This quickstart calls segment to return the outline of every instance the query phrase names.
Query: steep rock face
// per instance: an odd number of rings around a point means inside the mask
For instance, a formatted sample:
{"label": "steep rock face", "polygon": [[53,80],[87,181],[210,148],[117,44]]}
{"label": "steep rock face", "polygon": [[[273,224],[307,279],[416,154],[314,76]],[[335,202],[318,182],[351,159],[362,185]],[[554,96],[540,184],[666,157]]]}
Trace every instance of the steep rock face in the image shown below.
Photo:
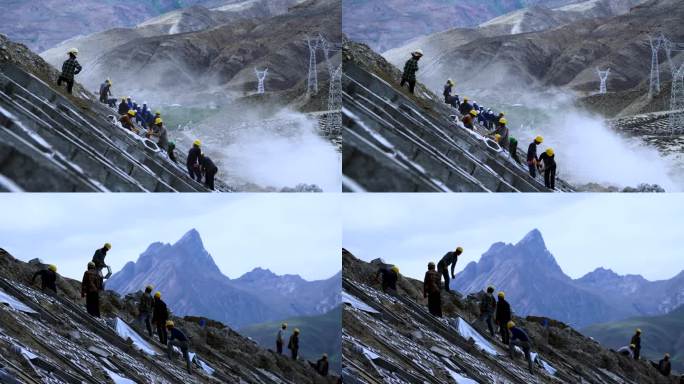
{"label": "steep rock face", "polygon": [[326,280],[309,282],[296,275],[277,276],[269,271],[258,268],[237,279],[232,280],[223,275],[205,248],[198,232],[194,228],[174,244],[153,243],[143,252],[135,263],[130,262],[120,271],[114,274],[106,283],[107,288],[123,294],[141,291],[148,284],[160,291],[172,310],[179,315],[194,314],[216,319],[235,327],[283,319],[294,316],[323,314],[340,304],[340,274]]}
{"label": "steep rock face", "polygon": [[664,314],[682,304],[684,271],[670,280],[651,282],[638,275],[620,276],[609,270],[600,268],[578,279],[574,280],[564,274],[547,248],[539,231],[533,230],[515,245],[511,244],[496,243],[484,254],[478,262],[470,262],[452,283],[452,288],[465,293],[480,292],[489,285],[494,285],[497,290],[504,290],[515,311],[522,315],[546,315],[579,327],[601,322],[613,321],[637,315],[647,315]]}

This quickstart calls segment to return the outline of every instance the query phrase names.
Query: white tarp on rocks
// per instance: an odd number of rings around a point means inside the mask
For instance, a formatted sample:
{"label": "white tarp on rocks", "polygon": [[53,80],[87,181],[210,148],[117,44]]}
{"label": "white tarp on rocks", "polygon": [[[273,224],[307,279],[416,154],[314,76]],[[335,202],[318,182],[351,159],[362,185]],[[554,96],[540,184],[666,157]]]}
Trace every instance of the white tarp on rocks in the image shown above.
{"label": "white tarp on rocks", "polygon": [[15,310],[24,312],[29,313],[38,313],[17,299],[1,290],[0,291],[0,302],[8,305]]}
{"label": "white tarp on rocks", "polygon": [[108,373],[108,374],[115,384],[136,384],[136,382],[134,381],[119,375],[116,373],[106,368],[103,369]]}
{"label": "white tarp on rocks", "polygon": [[490,343],[465,321],[459,317],[452,320],[452,324],[457,330],[460,335],[466,339],[472,338],[477,346],[486,352],[492,355],[498,355],[497,351]]}
{"label": "white tarp on rocks", "polygon": [[554,368],[549,364],[540,358],[537,353],[530,353],[532,361],[539,362],[544,369],[545,370],[551,375],[555,375],[556,371],[556,369]]}
{"label": "white tarp on rocks", "polygon": [[454,371],[448,368],[446,368],[449,373],[454,380],[459,384],[478,384],[478,382],[470,379],[461,375]]}
{"label": "white tarp on rocks", "polygon": [[189,356],[191,361],[193,361],[199,365],[208,375],[212,376],[215,370],[210,366],[203,361],[198,357],[197,357],[195,353],[189,352]]}
{"label": "white tarp on rocks", "polygon": [[342,293],[342,302],[350,305],[353,307],[366,312],[373,313],[379,313],[379,312],[366,304],[352,295],[343,290]]}
{"label": "white tarp on rocks", "polygon": [[116,320],[116,330],[117,334],[125,340],[129,338],[132,340],[134,345],[145,353],[151,355],[157,355],[157,353],[152,346],[148,343],[138,334],[130,327],[124,321],[117,317]]}

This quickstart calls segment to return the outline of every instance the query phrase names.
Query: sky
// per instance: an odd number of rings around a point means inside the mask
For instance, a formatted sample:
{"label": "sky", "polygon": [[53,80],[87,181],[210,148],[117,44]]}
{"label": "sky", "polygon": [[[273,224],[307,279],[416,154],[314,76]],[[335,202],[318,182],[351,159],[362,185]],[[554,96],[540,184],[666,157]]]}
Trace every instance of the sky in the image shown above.
{"label": "sky", "polygon": [[341,270],[340,248],[341,232],[339,195],[333,194],[5,194],[0,198],[0,247],[24,262],[38,257],[45,262],[57,265],[59,274],[79,280],[95,250],[107,242],[113,244],[106,261],[117,272],[129,261],[134,261],[154,242],[174,243],[192,228],[197,229],[206,248],[224,274],[231,278],[236,278],[256,267],[267,268],[277,274],[298,274],[307,280],[327,279]]}
{"label": "sky", "polygon": [[403,275],[421,279],[429,261],[437,262],[446,252],[462,246],[464,251],[455,269],[460,272],[470,261],[478,261],[494,242],[516,243],[535,227],[542,233],[548,250],[552,253],[565,273],[575,279],[599,267],[609,268],[619,274],[640,274],[650,280],[669,279],[684,269],[684,194],[373,194],[344,196],[343,205],[343,246],[358,258],[368,261],[379,257],[398,266]]}

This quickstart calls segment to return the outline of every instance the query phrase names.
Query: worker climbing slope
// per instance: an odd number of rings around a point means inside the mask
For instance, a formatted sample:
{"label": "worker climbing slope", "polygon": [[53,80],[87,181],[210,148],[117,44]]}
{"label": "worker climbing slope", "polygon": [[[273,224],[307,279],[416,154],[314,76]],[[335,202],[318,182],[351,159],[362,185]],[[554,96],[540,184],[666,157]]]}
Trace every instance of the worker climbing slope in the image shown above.
{"label": "worker climbing slope", "polygon": [[187,169],[191,178],[195,179],[196,181],[201,182],[200,157],[202,153],[200,140],[195,140],[191,149],[189,150],[186,161]]}
{"label": "worker climbing slope", "polygon": [[158,290],[154,296],[154,300],[152,322],[155,325],[160,342],[165,345],[167,344],[167,335],[166,322],[169,316],[168,309],[166,304],[161,298],[161,294]]}
{"label": "worker climbing slope", "polygon": [[288,344],[288,348],[291,352],[291,356],[293,360],[297,360],[299,355],[298,353],[299,351],[299,340],[300,330],[297,328],[295,328],[292,335],[290,336]]}
{"label": "worker climbing slope", "polygon": [[428,262],[428,270],[425,274],[423,285],[423,297],[428,299],[428,309],[431,314],[438,317],[442,317],[441,300],[441,276],[435,269],[435,264],[432,262]]}
{"label": "worker climbing slope", "polygon": [[35,272],[31,280],[31,284],[33,284],[38,276],[41,278],[41,288],[44,292],[48,292],[57,293],[56,281],[57,279],[57,267],[54,265],[48,265],[47,268]]}
{"label": "worker climbing slope", "polygon": [[187,365],[187,372],[192,374],[192,363],[189,354],[189,340],[184,333],[175,327],[175,323],[168,319],[165,323],[165,327],[168,333],[167,355],[169,359],[173,359],[173,348],[177,346],[180,350]]}
{"label": "worker climbing slope", "polygon": [[555,154],[553,148],[548,148],[543,152],[539,158],[539,166],[540,172],[544,172],[544,179],[545,187],[552,190],[555,189],[556,167]]}
{"label": "worker climbing slope", "polygon": [[510,342],[509,347],[509,353],[511,358],[515,359],[515,346],[520,347],[523,351],[526,359],[528,363],[528,368],[530,373],[534,374],[534,369],[531,357],[531,340],[526,332],[521,328],[517,326],[512,320],[507,323],[507,327],[511,334]]}
{"label": "worker climbing slope", "polygon": [[97,271],[96,263],[92,262],[88,262],[88,269],[84,273],[81,285],[81,297],[86,299],[86,305],[87,311],[91,316],[100,317],[100,304],[99,299],[100,291],[103,290],[103,282],[101,274]]}
{"label": "worker climbing slope", "polygon": [[499,327],[501,337],[504,344],[508,345],[509,341],[509,333],[507,325],[510,320],[511,322],[511,309],[509,303],[505,299],[505,294],[502,290],[498,294],[498,301],[496,307],[496,322]]}
{"label": "worker climbing slope", "polygon": [[405,64],[400,85],[402,88],[407,82],[409,86],[409,92],[413,95],[416,83],[416,74],[419,69],[418,63],[423,55],[423,51],[420,49],[412,52],[411,57]]}
{"label": "worker climbing slope", "polygon": [[378,269],[376,273],[376,280],[382,281],[381,282],[383,292],[395,294],[397,293],[397,283],[399,276],[399,270],[397,266],[381,265]]}
{"label": "worker climbing slope", "polygon": [[527,161],[529,172],[532,177],[536,177],[536,173],[539,161],[539,158],[537,154],[537,146],[543,142],[543,136],[537,136],[532,143],[528,146],[527,157]]}
{"label": "worker climbing slope", "polygon": [[[444,278],[444,287],[447,292],[451,292],[450,287],[450,275],[451,279],[455,278],[455,267],[457,263],[459,257],[463,252],[463,248],[459,246],[455,251],[450,251],[445,254],[440,260],[437,265],[438,270]],[[449,266],[450,268],[450,274],[449,271]]]}
{"label": "worker climbing slope", "polygon": [[634,345],[634,356],[633,356],[635,360],[639,360],[640,356],[641,346],[641,329],[636,329],[634,334],[631,339],[630,344],[630,345]]}
{"label": "worker climbing slope", "polygon": [[276,342],[276,350],[279,355],[281,355],[282,354],[285,336],[285,334],[287,327],[287,323],[282,323],[280,328],[277,333]]}
{"label": "worker climbing slope", "polygon": [[148,285],[142,295],[139,304],[138,310],[139,314],[138,316],[138,320],[140,324],[145,326],[147,330],[149,336],[151,339],[152,335],[151,319],[154,306],[154,299],[151,293],[153,289],[152,285]]}
{"label": "worker climbing slope", "polygon": [[480,316],[478,321],[485,322],[487,326],[491,336],[494,337],[493,319],[496,309],[497,304],[493,294],[494,290],[494,286],[489,286],[480,304]]}
{"label": "worker climbing slope", "polygon": [[111,271],[109,267],[105,262],[105,260],[107,253],[112,247],[110,243],[105,243],[103,247],[96,250],[93,256],[92,261],[94,264],[96,269],[100,276],[102,276],[102,269],[107,268],[109,273],[104,277],[107,278],[111,275]]}
{"label": "worker climbing slope", "polygon": [[81,72],[82,68],[78,61],[77,62],[78,49],[72,47],[68,52],[69,58],[63,63],[62,67],[62,71],[60,75],[57,80],[57,85],[61,86],[62,82],[66,83],[67,87],[67,91],[70,95],[73,89],[75,75]]}

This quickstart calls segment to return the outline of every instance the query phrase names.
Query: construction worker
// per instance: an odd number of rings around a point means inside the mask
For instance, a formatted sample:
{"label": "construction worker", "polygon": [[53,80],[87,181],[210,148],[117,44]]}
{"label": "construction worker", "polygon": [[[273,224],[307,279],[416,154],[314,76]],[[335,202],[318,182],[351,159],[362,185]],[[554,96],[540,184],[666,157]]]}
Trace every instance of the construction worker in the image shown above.
{"label": "construction worker", "polygon": [[141,324],[144,324],[148,332],[148,335],[151,339],[152,335],[151,318],[154,307],[154,298],[152,297],[152,293],[153,287],[150,285],[148,285],[142,295],[139,304],[138,309],[139,315],[138,319]]}
{"label": "construction worker", "polygon": [[487,326],[491,336],[494,337],[493,319],[496,308],[496,300],[493,294],[494,290],[494,286],[489,286],[486,291],[485,295],[480,303],[480,316],[478,321],[484,321]]}
{"label": "construction worker", "polygon": [[459,107],[459,113],[464,116],[468,114],[473,108],[472,104],[469,103],[469,99],[466,97],[464,97],[462,102]]}
{"label": "construction worker", "polygon": [[663,358],[657,363],[651,362],[652,366],[658,370],[661,374],[667,377],[669,377],[671,372],[671,366],[670,357],[669,353],[666,353]]}
{"label": "construction worker", "polygon": [[201,153],[199,161],[201,174],[203,174],[205,179],[204,185],[211,190],[215,190],[214,182],[215,176],[218,171],[218,169],[214,162],[207,156],[203,153]]}
{"label": "construction worker", "polygon": [[134,118],[136,114],[136,110],[130,109],[127,113],[119,118],[119,122],[120,122],[123,128],[127,129],[136,133],[139,133],[139,129],[137,128],[133,122],[133,118]]}
{"label": "construction worker", "polygon": [[512,159],[517,163],[520,164],[520,160],[517,151],[518,143],[517,139],[513,137],[509,137],[509,139],[508,150],[510,154]]}
{"label": "construction worker", "polygon": [[617,353],[627,357],[631,359],[634,358],[634,353],[635,345],[633,344],[628,345],[630,346],[624,346],[618,349]]}
{"label": "construction worker", "polygon": [[153,125],[151,125],[146,134],[147,138],[157,137],[157,145],[164,150],[167,150],[168,144],[168,137],[166,128],[164,126],[162,118],[156,118]]}
{"label": "construction worker", "polygon": [[198,139],[193,142],[193,147],[189,150],[186,162],[187,168],[191,178],[195,179],[196,181],[201,182],[200,162],[200,157],[202,153],[201,148],[201,141]]}
{"label": "construction worker", "polygon": [[52,293],[57,293],[56,283],[57,275],[57,267],[54,265],[48,265],[47,268],[35,272],[30,283],[33,284],[38,276],[42,277],[41,278],[41,289],[44,291],[48,290],[54,292]]}
{"label": "construction worker", "polygon": [[318,373],[323,376],[328,376],[329,366],[328,357],[327,353],[324,353],[321,358],[317,361],[314,367],[317,373]]}
{"label": "construction worker", "polygon": [[152,318],[152,322],[155,326],[161,343],[165,345],[167,344],[167,336],[166,323],[169,315],[167,306],[161,298],[161,294],[158,290],[154,296],[153,313]]}
{"label": "construction worker", "polygon": [[462,122],[466,128],[470,129],[474,129],[474,119],[477,117],[478,113],[476,110],[472,109],[471,111],[462,118]]}
{"label": "construction worker", "polygon": [[284,342],[284,332],[286,331],[287,327],[287,323],[282,323],[280,328],[278,331],[276,341],[276,350],[279,355],[282,355],[282,353]]}
{"label": "construction worker", "polygon": [[111,96],[111,81],[110,79],[106,79],[100,86],[99,94],[100,98],[100,102],[107,104],[109,104],[109,96]]}
{"label": "construction worker", "polygon": [[391,267],[388,265],[383,265],[378,268],[376,275],[376,280],[380,280],[381,276],[382,289],[385,293],[389,291],[396,294],[397,290],[397,283],[399,275],[399,270],[397,266],[393,265]]}
{"label": "construction worker", "polygon": [[632,337],[630,343],[630,345],[634,345],[634,358],[635,360],[639,360],[640,356],[641,344],[641,329],[637,328],[634,335]]}
{"label": "construction worker", "polygon": [[127,102],[125,97],[121,97],[121,99],[120,103],[118,107],[118,114],[121,116],[126,115],[129,109]]}
{"label": "construction worker", "polygon": [[128,96],[126,100],[127,102],[128,109],[134,109],[134,103],[130,96]]}
{"label": "construction worker", "polygon": [[428,309],[431,314],[438,317],[442,317],[441,302],[441,276],[435,269],[435,265],[433,262],[429,262],[427,271],[424,278],[423,293],[424,298],[428,298]]}
{"label": "construction worker", "polygon": [[[501,140],[498,142],[502,144],[504,143],[508,143],[509,137],[509,130],[507,127],[507,120],[504,118],[500,118],[498,122],[498,125],[494,132],[493,132],[495,135],[498,134],[501,136]],[[507,150],[509,149],[504,145],[501,145],[501,147]]]}
{"label": "construction worker", "polygon": [[511,334],[509,349],[510,356],[513,360],[515,358],[514,351],[515,346],[520,347],[523,351],[526,359],[528,363],[528,368],[530,373],[534,373],[534,369],[531,357],[531,341],[529,337],[525,331],[521,328],[517,327],[513,321],[508,321],[507,326],[508,330]]}
{"label": "construction worker", "polygon": [[110,243],[105,243],[103,247],[96,250],[93,256],[92,261],[95,265],[97,272],[101,274],[102,269],[107,267],[105,260],[107,253],[112,247]]}
{"label": "construction worker", "polygon": [[416,73],[419,69],[418,62],[423,55],[423,50],[419,49],[411,53],[411,57],[405,64],[400,85],[402,88],[408,81],[409,91],[412,95],[414,92],[416,81]]}
{"label": "construction worker", "polygon": [[448,79],[444,87],[443,95],[444,97],[444,101],[445,103],[450,105],[455,108],[458,108],[459,100],[459,99],[458,95],[452,95],[453,88],[455,84],[454,83],[452,79]]}
{"label": "construction worker", "polygon": [[298,358],[299,342],[299,338],[300,330],[297,328],[295,328],[292,335],[290,336],[288,344],[288,349],[292,350],[291,351],[291,356],[293,360],[297,360]]}
{"label": "construction worker", "polygon": [[88,269],[84,273],[81,285],[81,297],[86,299],[86,305],[87,311],[91,316],[100,317],[99,298],[99,293],[103,288],[103,281],[96,268],[96,264],[92,261],[88,263]]}
{"label": "construction worker", "polygon": [[498,294],[498,299],[496,307],[496,322],[499,327],[499,331],[504,344],[508,345],[509,341],[509,334],[507,326],[508,322],[511,321],[511,309],[509,303],[505,299],[505,293],[501,290]]}
{"label": "construction worker", "polygon": [[78,49],[72,47],[68,52],[69,58],[63,62],[62,71],[60,75],[57,80],[57,85],[60,86],[62,82],[65,82],[67,86],[67,91],[70,95],[72,92],[74,81],[74,76],[82,71],[82,67],[78,62],[76,58],[78,54]]}
{"label": "construction worker", "polygon": [[543,137],[538,135],[530,145],[529,145],[527,153],[527,162],[530,175],[534,178],[536,175],[537,166],[539,159],[537,155],[537,146],[543,142]]}
{"label": "construction worker", "polygon": [[437,265],[437,270],[444,278],[445,283],[444,287],[447,292],[451,292],[450,288],[450,284],[449,265],[451,268],[451,279],[455,278],[455,267],[457,263],[459,255],[463,254],[463,247],[458,246],[455,251],[450,251],[445,254],[440,260]]}
{"label": "construction worker", "polygon": [[174,322],[170,320],[166,320],[165,325],[166,331],[168,332],[167,355],[169,359],[173,359],[173,346],[177,347],[181,350],[183,357],[186,362],[187,366],[187,372],[192,374],[192,363],[189,354],[189,340],[183,332],[176,328]]}
{"label": "construction worker", "polygon": [[539,158],[539,166],[540,172],[544,171],[544,177],[545,187],[554,191],[555,187],[556,164],[554,151],[552,148],[548,148],[543,152]]}
{"label": "construction worker", "polygon": [[174,162],[175,163],[177,163],[177,159],[175,153],[175,142],[170,140],[167,149],[167,154],[170,160]]}

